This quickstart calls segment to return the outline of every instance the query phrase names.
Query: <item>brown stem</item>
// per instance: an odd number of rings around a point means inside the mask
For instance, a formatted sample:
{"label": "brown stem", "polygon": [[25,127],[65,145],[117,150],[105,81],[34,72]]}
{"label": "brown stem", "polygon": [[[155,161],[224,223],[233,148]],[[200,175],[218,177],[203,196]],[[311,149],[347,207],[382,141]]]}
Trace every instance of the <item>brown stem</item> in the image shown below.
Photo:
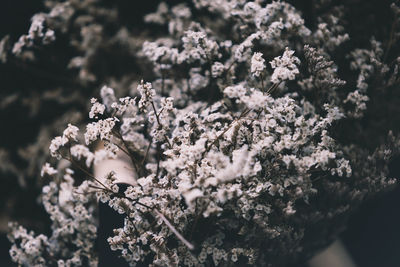
{"label": "brown stem", "polygon": [[[159,116],[161,114],[162,108],[161,110],[158,114],[157,111],[155,107],[153,100],[151,103],[154,113],[156,117],[157,122],[160,128],[161,126],[162,128],[162,125],[160,121]],[[164,134],[164,138],[170,149],[171,147],[172,149],[172,146],[167,136],[165,135]]]}
{"label": "brown stem", "polygon": [[[123,138],[121,134],[117,131],[113,131],[114,135],[119,138],[124,145],[126,149],[121,150],[123,151],[128,155],[131,160],[133,166],[136,172],[139,174],[138,171],[137,161],[135,157],[129,152],[129,148],[127,143],[126,142]],[[117,143],[116,145],[120,148],[120,147]]]}
{"label": "brown stem", "polygon": [[151,101],[151,103],[154,113],[155,114],[158,125],[161,126],[161,122],[160,122],[158,113],[157,112],[153,101]]}
{"label": "brown stem", "polygon": [[281,82],[277,83],[276,83],[271,86],[267,91],[267,94],[271,94],[274,90],[275,92],[275,89],[279,86]]}
{"label": "brown stem", "polygon": [[395,19],[392,24],[389,40],[386,47],[385,53],[383,58],[383,62],[385,62],[387,58],[388,54],[393,42],[394,32],[395,34],[396,23],[396,19]]}
{"label": "brown stem", "polygon": [[146,152],[141,162],[142,169],[143,167],[144,169],[144,164],[146,160],[149,153],[150,148],[152,144],[152,140],[151,139],[146,150]]}
{"label": "brown stem", "polygon": [[83,172],[92,179],[98,183],[102,186],[105,188],[103,189],[108,189],[107,186],[105,186],[102,182],[92,175],[92,174],[82,167],[77,163],[74,161],[72,157],[66,158],[67,157],[62,157],[65,159],[69,161],[75,166]]}
{"label": "brown stem", "polygon": [[194,245],[192,244],[183,237],[179,232],[169,221],[162,213],[157,210],[155,210],[156,215],[163,221],[166,225],[175,235],[179,240],[183,243],[191,250],[195,249],[194,248]]}

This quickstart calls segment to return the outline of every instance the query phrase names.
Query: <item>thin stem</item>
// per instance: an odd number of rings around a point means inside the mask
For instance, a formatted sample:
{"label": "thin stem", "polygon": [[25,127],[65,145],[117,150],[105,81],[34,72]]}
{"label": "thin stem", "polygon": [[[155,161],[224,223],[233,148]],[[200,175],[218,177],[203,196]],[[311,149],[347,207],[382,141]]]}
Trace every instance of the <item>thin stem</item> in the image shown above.
{"label": "thin stem", "polygon": [[392,45],[396,26],[396,19],[395,19],[392,24],[389,40],[387,44],[385,53],[383,58],[383,62],[385,62],[389,53],[389,51]]}
{"label": "thin stem", "polygon": [[170,142],[168,137],[165,135],[164,137],[166,142],[167,142],[169,148],[172,148],[172,146]]}
{"label": "thin stem", "polygon": [[147,148],[144,156],[142,161],[141,162],[142,169],[144,166],[144,164],[146,160],[149,153],[150,148],[152,144],[152,140],[150,140],[150,141]]}
{"label": "thin stem", "polygon": [[275,92],[275,89],[279,86],[281,82],[277,83],[276,83],[271,86],[267,91],[267,94],[271,94],[274,90]]}
{"label": "thin stem", "polygon": [[236,62],[233,60],[226,70],[227,73]]}
{"label": "thin stem", "polygon": [[164,109],[164,107],[162,108],[161,109],[158,114],[158,118],[159,117]]}
{"label": "thin stem", "polygon": [[161,122],[160,122],[158,113],[157,112],[153,101],[151,101],[151,103],[154,113],[156,117],[157,122],[161,127]]}
{"label": "thin stem", "polygon": [[106,186],[99,180],[90,173],[85,169],[82,167],[71,158],[73,157],[67,158],[65,157],[63,158],[69,161],[79,169],[92,179],[98,183],[102,186],[105,188],[103,189],[108,189],[107,186]]}
{"label": "thin stem", "polygon": [[105,189],[94,185],[90,185],[89,183],[88,187],[89,187],[94,189],[103,190]]}
{"label": "thin stem", "polygon": [[[151,103],[154,113],[156,117],[157,122],[160,128],[161,126],[162,128],[162,125],[160,121],[159,116],[161,114],[162,108],[160,112],[161,113],[157,113],[157,110],[156,109],[153,101],[151,101]],[[164,138],[170,149],[171,147],[172,149],[172,146],[167,136],[165,135],[164,134]]]}
{"label": "thin stem", "polygon": [[[121,134],[117,131],[113,131],[114,135],[116,135],[121,141],[124,145],[126,149],[126,150],[123,149],[124,152],[128,155],[131,160],[133,166],[136,172],[138,173],[138,171],[137,160],[135,158],[129,151],[128,145],[123,138]],[[117,143],[116,145],[120,148],[121,148]]]}
{"label": "thin stem", "polygon": [[262,108],[262,110],[261,108],[257,114],[256,120],[258,120],[264,108]]}
{"label": "thin stem", "polygon": [[[118,144],[116,143],[112,143],[115,145],[122,151],[129,156],[130,155],[128,151]],[[111,143],[110,141],[105,140],[106,142]]]}
{"label": "thin stem", "polygon": [[191,250],[195,249],[194,248],[194,245],[192,244],[183,237],[178,231],[169,221],[162,213],[157,210],[155,210],[156,215],[164,222],[167,226],[175,235],[179,240],[183,243]]}

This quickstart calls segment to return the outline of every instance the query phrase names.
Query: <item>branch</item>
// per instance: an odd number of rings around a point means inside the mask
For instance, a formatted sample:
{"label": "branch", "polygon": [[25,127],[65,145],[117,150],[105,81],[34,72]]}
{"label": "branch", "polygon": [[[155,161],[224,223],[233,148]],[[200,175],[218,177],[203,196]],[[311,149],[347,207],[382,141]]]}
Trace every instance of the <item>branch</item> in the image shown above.
{"label": "branch", "polygon": [[175,235],[178,239],[182,242],[191,250],[192,250],[195,248],[193,244],[192,244],[183,237],[169,221],[162,213],[157,210],[154,210],[156,214],[166,225]]}

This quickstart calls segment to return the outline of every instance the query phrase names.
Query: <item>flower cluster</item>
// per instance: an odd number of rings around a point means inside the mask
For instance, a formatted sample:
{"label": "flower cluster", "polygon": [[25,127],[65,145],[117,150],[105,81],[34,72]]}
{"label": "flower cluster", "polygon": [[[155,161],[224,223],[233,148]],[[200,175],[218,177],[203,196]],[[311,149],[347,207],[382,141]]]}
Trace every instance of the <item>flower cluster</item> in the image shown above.
{"label": "flower cluster", "polygon": [[258,53],[254,53],[251,60],[251,73],[255,76],[257,77],[261,75],[261,74],[265,68],[265,63],[264,65],[265,60],[262,57],[262,53],[256,52]]}
{"label": "flower cluster", "polygon": [[47,14],[38,14],[33,16],[31,25],[28,32],[28,35],[22,35],[16,44],[15,43],[11,51],[17,55],[21,54],[24,47],[31,47],[35,45],[35,43],[40,42],[45,45],[49,44],[55,40],[55,33],[52,29],[48,29],[45,24]]}
{"label": "flower cluster", "polygon": [[285,51],[282,56],[283,57],[277,57],[275,58],[270,62],[271,66],[274,70],[274,71],[271,77],[271,82],[276,84],[286,80],[294,80],[296,74],[299,74],[299,71],[296,65],[296,64],[300,64],[300,60],[297,57],[293,56],[294,52],[295,51],[289,50],[287,47]]}
{"label": "flower cluster", "polygon": [[[9,238],[15,244],[11,247],[10,254],[12,259],[20,265],[29,266],[97,266],[97,258],[94,245],[97,230],[96,223],[96,219],[92,216],[96,209],[96,204],[94,201],[94,194],[90,193],[90,182],[84,182],[78,187],[74,187],[73,171],[67,168],[59,184],[53,181],[42,189],[42,201],[46,210],[50,215],[52,222],[52,234],[48,237],[42,234],[37,235],[32,231],[28,232],[25,228],[14,223],[10,223],[11,232],[9,234]],[[45,168],[51,168],[49,165]],[[75,248],[72,251],[71,246]]]}
{"label": "flower cluster", "polygon": [[79,129],[75,126],[70,124],[68,124],[68,126],[64,131],[62,136],[58,136],[54,138],[51,142],[49,149],[52,156],[54,157],[61,158],[59,150],[71,141],[77,141],[77,137]]}

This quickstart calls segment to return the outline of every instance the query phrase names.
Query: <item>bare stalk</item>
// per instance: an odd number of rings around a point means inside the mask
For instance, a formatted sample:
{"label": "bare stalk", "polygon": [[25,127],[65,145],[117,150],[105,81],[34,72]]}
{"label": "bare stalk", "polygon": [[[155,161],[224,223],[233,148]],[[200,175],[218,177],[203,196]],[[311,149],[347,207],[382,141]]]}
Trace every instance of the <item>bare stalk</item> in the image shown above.
{"label": "bare stalk", "polygon": [[194,245],[192,244],[183,237],[179,232],[169,221],[162,213],[157,210],[154,210],[156,214],[166,225],[175,235],[179,240],[183,243],[191,250],[195,249],[194,248]]}

